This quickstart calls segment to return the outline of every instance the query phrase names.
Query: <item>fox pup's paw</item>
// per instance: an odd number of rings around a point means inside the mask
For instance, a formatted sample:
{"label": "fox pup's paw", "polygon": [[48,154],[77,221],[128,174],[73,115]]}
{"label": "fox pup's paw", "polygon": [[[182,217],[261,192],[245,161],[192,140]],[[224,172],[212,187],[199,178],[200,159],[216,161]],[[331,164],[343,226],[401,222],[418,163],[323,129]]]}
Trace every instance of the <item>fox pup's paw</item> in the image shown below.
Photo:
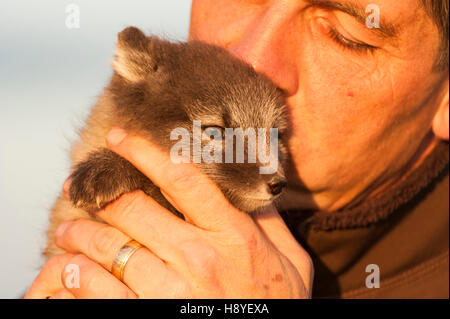
{"label": "fox pup's paw", "polygon": [[89,155],[88,159],[76,165],[71,177],[71,183],[69,191],[70,199],[77,208],[81,208],[90,212],[100,209],[116,199],[125,193],[140,189],[147,178],[126,160],[114,153],[106,149],[101,150],[94,152]]}

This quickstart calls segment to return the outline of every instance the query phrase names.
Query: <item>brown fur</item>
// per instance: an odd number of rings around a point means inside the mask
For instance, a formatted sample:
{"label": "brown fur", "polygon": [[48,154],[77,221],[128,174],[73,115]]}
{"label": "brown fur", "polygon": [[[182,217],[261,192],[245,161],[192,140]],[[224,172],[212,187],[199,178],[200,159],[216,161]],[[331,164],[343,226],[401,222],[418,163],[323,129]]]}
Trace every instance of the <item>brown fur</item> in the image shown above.
{"label": "brown fur", "polygon": [[[139,189],[143,190],[166,208],[182,217],[165,199],[155,185],[127,161],[106,148],[105,137],[110,129],[116,126],[149,139],[168,152],[177,141],[170,141],[170,132],[177,127],[183,127],[192,132],[193,120],[200,120],[210,126],[234,128],[278,128],[280,136],[286,128],[286,120],[284,112],[284,100],[280,90],[264,76],[256,73],[251,67],[230,55],[226,50],[199,42],[171,43],[155,37],[146,37],[140,30],[130,27],[119,33],[116,56],[113,65],[115,72],[109,84],[95,106],[80,133],[80,139],[74,146],[71,153],[72,165],[71,173],[72,183],[69,191],[71,202],[60,195],[51,211],[48,244],[44,254],[49,257],[63,252],[54,243],[54,232],[61,221],[82,218],[96,218],[87,212],[103,207],[124,193]],[[260,175],[258,163],[210,164],[202,163],[198,165],[220,188],[233,205],[246,212],[253,212],[269,204],[261,197],[275,199],[267,190],[267,185],[276,178],[283,178],[281,164],[278,173],[271,175]],[[283,162],[286,151],[280,138],[279,142],[279,159]]]}

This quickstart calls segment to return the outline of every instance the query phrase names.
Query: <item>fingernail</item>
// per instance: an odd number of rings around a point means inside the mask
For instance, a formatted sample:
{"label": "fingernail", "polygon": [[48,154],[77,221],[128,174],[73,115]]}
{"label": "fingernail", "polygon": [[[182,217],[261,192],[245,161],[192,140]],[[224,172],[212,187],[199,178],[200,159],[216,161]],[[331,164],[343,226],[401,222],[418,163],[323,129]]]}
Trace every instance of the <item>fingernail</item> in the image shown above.
{"label": "fingernail", "polygon": [[71,222],[62,222],[58,227],[55,232],[55,236],[57,237],[61,237],[63,235],[70,223]]}
{"label": "fingernail", "polygon": [[126,136],[128,134],[122,129],[118,128],[114,128],[110,130],[107,136],[107,142],[112,145],[117,145],[121,143]]}
{"label": "fingernail", "polygon": [[66,199],[69,199],[69,192],[71,183],[71,179],[69,178],[67,178],[64,183],[63,186],[63,193]]}

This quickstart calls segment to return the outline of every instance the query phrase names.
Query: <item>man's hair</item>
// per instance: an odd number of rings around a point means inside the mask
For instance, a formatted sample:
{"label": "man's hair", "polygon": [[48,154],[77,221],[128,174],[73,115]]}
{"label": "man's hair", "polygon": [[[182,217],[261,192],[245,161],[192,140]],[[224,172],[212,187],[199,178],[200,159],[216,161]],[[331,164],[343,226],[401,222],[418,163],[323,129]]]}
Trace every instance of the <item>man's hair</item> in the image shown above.
{"label": "man's hair", "polygon": [[448,69],[449,65],[449,0],[421,0],[423,6],[428,15],[432,18],[438,29],[440,34],[441,42],[440,48],[436,60],[434,68],[441,71]]}

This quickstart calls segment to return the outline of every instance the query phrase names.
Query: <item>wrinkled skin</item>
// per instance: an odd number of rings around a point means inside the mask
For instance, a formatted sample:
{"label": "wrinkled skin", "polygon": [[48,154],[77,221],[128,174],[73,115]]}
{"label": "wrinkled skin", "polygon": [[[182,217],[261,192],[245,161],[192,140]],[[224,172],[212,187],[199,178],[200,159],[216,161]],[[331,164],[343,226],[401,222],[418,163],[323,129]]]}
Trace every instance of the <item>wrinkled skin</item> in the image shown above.
{"label": "wrinkled skin", "polygon": [[[317,208],[329,211],[339,209],[353,200],[365,198],[385,189],[403,177],[428,154],[439,138],[448,139],[448,71],[432,72],[440,41],[437,28],[415,0],[396,1],[384,0],[370,0],[349,1],[361,5],[363,9],[372,2],[380,6],[381,22],[396,23],[399,31],[395,38],[384,39],[346,13],[321,6],[312,6],[309,1],[289,0],[194,0],[192,6],[190,37],[226,47],[233,53],[253,65],[255,69],[266,74],[289,95],[291,134],[288,146],[293,159],[290,171],[287,175],[290,180],[290,192],[283,203],[282,208]],[[377,47],[373,52],[357,51],[342,47],[329,36],[330,27],[336,29],[348,39]],[[434,123],[434,136],[428,136]]]}

